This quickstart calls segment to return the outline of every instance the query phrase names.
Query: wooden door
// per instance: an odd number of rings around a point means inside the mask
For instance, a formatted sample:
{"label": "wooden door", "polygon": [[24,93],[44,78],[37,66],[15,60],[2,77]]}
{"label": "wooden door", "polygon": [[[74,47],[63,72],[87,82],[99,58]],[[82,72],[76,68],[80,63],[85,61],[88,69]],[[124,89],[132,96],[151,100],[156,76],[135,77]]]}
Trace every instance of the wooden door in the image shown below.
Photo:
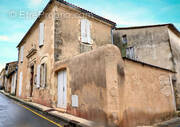
{"label": "wooden door", "polygon": [[66,105],[67,101],[66,103],[67,93],[67,77],[66,70],[63,70],[59,72],[58,75],[58,100],[57,107],[62,108],[66,108]]}

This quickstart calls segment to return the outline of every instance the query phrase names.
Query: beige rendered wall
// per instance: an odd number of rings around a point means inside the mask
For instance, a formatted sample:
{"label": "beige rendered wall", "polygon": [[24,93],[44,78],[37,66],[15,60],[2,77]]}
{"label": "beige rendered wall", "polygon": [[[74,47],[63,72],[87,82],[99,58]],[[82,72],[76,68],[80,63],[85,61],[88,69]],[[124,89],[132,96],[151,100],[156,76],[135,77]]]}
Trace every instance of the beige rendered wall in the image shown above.
{"label": "beige rendered wall", "polygon": [[[154,67],[147,65],[128,60],[122,60],[120,52],[118,48],[112,45],[108,45],[98,48],[93,51],[84,53],[76,56],[71,59],[61,62],[56,62],[55,67],[56,74],[55,74],[57,87],[58,87],[57,78],[57,73],[65,68],[67,71],[67,108],[64,110],[68,113],[76,116],[97,122],[96,124],[102,124],[103,126],[114,127],[135,127],[139,125],[149,125],[155,122],[158,122],[172,117],[174,114],[176,108],[172,86],[171,77],[172,73],[166,70],[159,69],[158,67]],[[73,94],[78,96],[79,103],[79,107],[73,107],[71,97]],[[57,96],[56,99],[57,102]]]}
{"label": "beige rendered wall", "polygon": [[0,87],[4,87],[4,80],[5,76],[4,78],[5,74],[5,70],[4,67],[0,73]]}
{"label": "beige rendered wall", "polygon": [[[55,7],[56,9],[55,28],[55,55],[55,61],[59,61],[64,60],[76,55],[80,54],[80,47],[83,46],[87,52],[88,51],[94,49],[105,44],[112,44],[111,31],[111,25],[104,22],[96,19],[91,16],[89,17],[85,16],[85,14],[76,10],[66,6],[58,2],[57,2]],[[88,19],[90,22],[91,40],[92,44],[85,44],[81,42],[81,19]]]}
{"label": "beige rendered wall", "polygon": [[[40,21],[34,25],[32,29],[24,41],[20,46],[19,51],[20,52],[21,45],[22,46],[24,46],[23,58],[23,62],[22,64],[20,58],[20,54],[19,53],[18,73],[17,86],[17,90],[16,95],[19,96],[19,85],[20,73],[21,71],[23,76],[22,83],[22,91],[21,98],[25,99],[29,97],[30,95],[30,81],[31,77],[30,68],[33,64],[34,66],[34,79],[36,74],[37,76],[37,65],[39,65],[43,63],[47,63],[47,86],[44,88],[37,88],[35,83],[34,82],[33,89],[33,95],[32,99],[33,101],[47,106],[51,106],[53,104],[54,86],[54,73],[53,69],[54,61],[54,45],[53,47],[54,41],[54,24],[53,13],[54,15],[53,5],[49,5],[51,6],[46,10],[46,14],[52,15],[50,16],[46,16],[48,15],[42,16],[42,17]],[[44,45],[41,47],[39,47],[39,25],[41,22],[45,24],[44,31]],[[38,50],[37,51],[36,54],[35,54],[29,58],[25,57],[29,54],[29,51],[34,48]]]}
{"label": "beige rendered wall", "polygon": [[173,80],[174,82],[173,81],[176,97],[177,109],[180,109],[180,37],[174,33],[171,29],[168,30],[169,34],[171,47],[173,56],[174,64],[176,73],[177,72],[174,76]]}
{"label": "beige rendered wall", "polygon": [[114,34],[114,44],[118,46],[119,48],[122,44],[122,37],[123,35],[127,35],[127,47],[134,47],[135,60],[140,61],[153,65],[168,69],[173,70],[174,70],[174,68],[172,60],[172,55],[169,43],[171,43],[169,41],[168,30],[166,26],[161,26],[157,27],[147,27],[143,28],[129,29],[115,30],[113,36]]}
{"label": "beige rendered wall", "polygon": [[121,125],[124,127],[135,127],[141,125],[149,125],[155,122],[158,122],[169,118],[172,117],[175,110],[176,109],[174,97],[172,86],[171,77],[172,73],[168,71],[145,65],[128,60],[124,59],[125,80],[122,87],[123,91],[123,101],[119,103],[124,105],[123,106],[121,110]]}
{"label": "beige rendered wall", "polygon": [[[119,49],[112,45],[106,45],[108,46],[103,46],[92,51],[81,54],[70,59],[64,62],[60,62],[56,63],[55,68],[56,72],[66,68],[67,72],[67,105],[66,112],[73,115],[90,120],[97,122],[97,124],[101,124],[109,126],[117,126],[119,123],[119,108],[120,104],[118,99],[121,98],[119,94],[119,85],[124,75],[123,70],[121,73],[122,65],[122,61]],[[79,100],[78,107],[73,107],[71,97],[73,95],[77,95]],[[116,71],[118,67],[120,71]],[[58,88],[58,84],[56,81],[57,86]],[[57,72],[56,77],[57,79]]]}

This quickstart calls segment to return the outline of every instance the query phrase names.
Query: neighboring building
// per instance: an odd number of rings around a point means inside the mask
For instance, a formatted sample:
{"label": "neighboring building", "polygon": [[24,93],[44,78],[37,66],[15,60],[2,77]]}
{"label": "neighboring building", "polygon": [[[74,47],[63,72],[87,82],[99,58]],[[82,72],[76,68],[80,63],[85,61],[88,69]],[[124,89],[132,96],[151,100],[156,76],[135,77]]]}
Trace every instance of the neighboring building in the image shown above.
{"label": "neighboring building", "polygon": [[4,87],[5,75],[5,69],[3,68],[0,73],[0,89],[3,89]]}
{"label": "neighboring building", "polygon": [[19,51],[18,70],[17,91],[16,95],[24,99],[32,99],[32,101],[48,106],[55,107],[62,109],[66,109],[66,106],[59,105],[56,99],[58,96],[62,96],[65,98],[62,94],[57,92],[57,83],[56,85],[54,66],[56,62],[63,61],[73,57],[87,51],[94,50],[99,47],[105,44],[112,44],[112,30],[115,26],[115,23],[81,8],[66,2],[62,0],[51,0],[45,8],[40,16],[35,22],[24,37],[17,47]]}
{"label": "neighboring building", "polygon": [[163,25],[142,26],[133,27],[121,28],[115,28],[117,29],[113,31],[113,36],[115,46],[116,45],[120,48],[122,56],[125,57],[138,61],[139,61],[153,65],[170,70],[177,72],[174,76],[173,79],[173,83],[175,91],[176,96],[177,108],[180,109],[180,34],[173,24],[161,24]]}
{"label": "neighboring building", "polygon": [[15,95],[16,91],[17,76],[17,67],[18,63],[16,60],[15,62],[11,62],[6,64],[5,71],[5,85],[4,83],[5,87],[5,91],[14,95]]}

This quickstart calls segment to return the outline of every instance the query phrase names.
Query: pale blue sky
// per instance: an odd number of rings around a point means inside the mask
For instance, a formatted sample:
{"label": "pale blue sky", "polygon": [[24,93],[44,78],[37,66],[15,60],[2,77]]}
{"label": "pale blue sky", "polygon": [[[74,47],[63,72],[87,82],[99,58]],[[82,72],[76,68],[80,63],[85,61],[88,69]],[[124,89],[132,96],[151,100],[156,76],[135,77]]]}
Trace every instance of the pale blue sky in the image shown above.
{"label": "pale blue sky", "polygon": [[[109,19],[117,23],[121,27],[125,26],[148,25],[152,24],[173,23],[180,30],[180,0],[92,0],[86,1],[88,0],[66,0],[69,2],[79,6],[97,14]],[[0,57],[0,69],[8,62],[17,60],[17,51],[16,47],[17,45],[23,37],[30,27],[35,20],[35,16],[42,10],[48,2],[50,0],[0,0],[0,52],[1,50]],[[34,17],[30,18],[20,16],[20,12],[22,13],[24,12],[28,14],[34,14]]]}

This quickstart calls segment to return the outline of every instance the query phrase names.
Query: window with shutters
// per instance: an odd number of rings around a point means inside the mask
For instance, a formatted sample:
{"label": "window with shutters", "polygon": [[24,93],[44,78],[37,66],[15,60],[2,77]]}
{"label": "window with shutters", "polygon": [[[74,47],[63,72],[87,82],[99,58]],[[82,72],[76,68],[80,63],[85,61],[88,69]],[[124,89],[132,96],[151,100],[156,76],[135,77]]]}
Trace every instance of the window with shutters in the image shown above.
{"label": "window with shutters", "polygon": [[44,23],[40,23],[39,26],[39,47],[42,47],[44,44]]}
{"label": "window with shutters", "polygon": [[40,86],[40,65],[37,65],[37,70],[36,83],[36,87],[39,88]]}
{"label": "window with shutters", "polygon": [[126,49],[126,57],[131,59],[135,59],[134,48],[135,47],[129,47],[127,48]]}
{"label": "window with shutters", "polygon": [[47,71],[47,65],[48,64],[45,63],[41,64],[40,73],[40,86],[44,88],[46,87],[46,83]]}
{"label": "window with shutters", "polygon": [[122,38],[122,40],[123,44],[127,44],[127,35],[123,35]]}
{"label": "window with shutters", "polygon": [[91,34],[90,28],[90,24],[89,20],[85,19],[81,19],[81,42],[89,44],[91,44],[91,35],[90,32]]}

